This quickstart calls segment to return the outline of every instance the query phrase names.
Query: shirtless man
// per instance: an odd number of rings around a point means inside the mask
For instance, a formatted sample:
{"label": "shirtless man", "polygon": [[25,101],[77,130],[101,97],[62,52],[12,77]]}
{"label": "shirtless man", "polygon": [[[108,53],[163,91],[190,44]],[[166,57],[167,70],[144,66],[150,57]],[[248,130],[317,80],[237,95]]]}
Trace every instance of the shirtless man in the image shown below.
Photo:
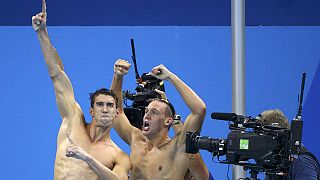
{"label": "shirtless man", "polygon": [[[35,31],[37,32],[41,47],[54,87],[58,109],[61,115],[62,121],[58,135],[56,156],[54,172],[54,180],[64,179],[73,180],[93,180],[98,179],[103,175],[98,175],[84,162],[74,158],[69,158],[65,155],[74,156],[72,149],[73,140],[87,152],[104,166],[106,170],[103,176],[112,179],[127,179],[130,166],[130,159],[111,139],[109,135],[110,129],[114,119],[118,116],[119,112],[116,106],[117,102],[115,94],[109,90],[103,89],[98,90],[90,96],[91,100],[91,104],[90,113],[92,117],[92,123],[87,125],[81,108],[75,99],[73,89],[70,81],[64,70],[62,63],[55,49],[51,43],[47,32],[46,23],[47,16],[46,11],[46,2],[43,0],[42,12],[32,17],[32,25]],[[72,139],[70,144],[68,136]],[[68,145],[70,146],[67,152]]]}
{"label": "shirtless man", "polygon": [[[168,133],[170,127],[173,121],[174,110],[170,103],[161,99],[154,100],[146,107],[146,111],[143,120],[143,126],[142,130],[136,128],[131,125],[124,113],[122,105],[121,90],[123,79],[123,74],[115,73],[112,85],[112,88],[119,98],[119,115],[117,120],[114,124],[115,129],[123,139],[126,142],[131,146],[131,153],[130,157],[132,165],[131,176],[132,179],[143,179],[147,180],[160,179],[165,179],[182,180],[187,172],[189,165],[189,154],[185,153],[185,149],[186,131],[195,131],[200,132],[205,115],[206,109],[204,102],[181,80],[162,65],[159,66],[155,67],[150,74],[162,80],[167,80],[174,85],[191,111],[185,122],[180,134],[171,139],[169,138]],[[114,69],[129,68],[127,63],[123,61],[117,61]]]}
{"label": "shirtless man", "polygon": [[[189,154],[189,167],[187,173],[184,177],[184,180],[211,180],[214,178],[213,177],[209,172],[199,152],[196,154]],[[180,134],[183,128],[183,121],[182,123],[181,118],[178,114],[174,119],[172,126],[173,129],[175,134],[176,135]],[[168,100],[165,93],[161,91],[157,90],[155,91],[159,94],[160,94],[162,99]]]}

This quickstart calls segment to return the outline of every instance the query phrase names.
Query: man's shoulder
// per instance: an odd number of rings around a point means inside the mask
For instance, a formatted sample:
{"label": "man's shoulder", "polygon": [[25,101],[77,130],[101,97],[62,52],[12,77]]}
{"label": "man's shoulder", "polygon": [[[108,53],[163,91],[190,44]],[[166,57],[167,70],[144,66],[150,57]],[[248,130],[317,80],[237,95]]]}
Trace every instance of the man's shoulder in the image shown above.
{"label": "man's shoulder", "polygon": [[311,165],[318,166],[317,160],[311,155],[308,153],[300,155],[299,154],[298,158],[293,161],[293,165],[298,166],[304,165],[306,164]]}
{"label": "man's shoulder", "polygon": [[125,159],[129,160],[129,155],[127,153],[120,149],[118,149],[116,153],[116,154],[115,158],[118,159]]}
{"label": "man's shoulder", "polygon": [[179,135],[176,135],[173,137],[168,141],[164,144],[161,146],[165,147],[169,147],[176,148],[179,137]]}
{"label": "man's shoulder", "polygon": [[142,141],[145,142],[147,141],[147,137],[143,134],[141,130],[135,127],[132,127],[131,136],[132,134],[132,140],[136,142]]}
{"label": "man's shoulder", "polygon": [[289,171],[290,177],[289,179],[299,180],[302,179],[307,180],[316,179],[319,172],[319,166],[317,162],[313,157],[308,154],[303,154],[298,156],[298,158],[294,160]]}
{"label": "man's shoulder", "polygon": [[188,158],[188,154],[185,153],[185,145],[181,145],[179,142],[179,136],[174,136],[171,140],[158,147],[162,152],[166,151],[165,152],[169,153],[170,156],[178,157],[182,158]]}
{"label": "man's shoulder", "polygon": [[131,161],[129,155],[125,152],[119,148],[120,149],[117,149],[116,153],[114,154],[116,154],[114,158],[116,164],[119,164],[123,166],[128,166],[128,168],[130,168],[129,166],[131,166]]}
{"label": "man's shoulder", "polygon": [[[108,144],[107,142],[107,147],[111,147],[112,148],[111,150],[114,154],[115,158],[120,157],[118,158],[127,157],[129,158],[128,154],[121,149],[112,139]],[[110,151],[110,149],[107,150]]]}
{"label": "man's shoulder", "polygon": [[85,120],[83,111],[80,105],[75,101],[74,105],[67,110],[71,112],[69,116],[66,116],[62,118],[62,123],[61,125],[65,124],[66,125],[73,127],[78,127],[74,125],[86,126],[87,124]]}

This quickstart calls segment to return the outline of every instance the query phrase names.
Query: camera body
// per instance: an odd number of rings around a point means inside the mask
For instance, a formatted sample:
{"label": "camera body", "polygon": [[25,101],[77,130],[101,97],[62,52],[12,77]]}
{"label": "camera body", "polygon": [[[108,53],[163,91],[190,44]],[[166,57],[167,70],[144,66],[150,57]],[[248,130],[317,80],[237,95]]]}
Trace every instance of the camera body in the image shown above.
{"label": "camera body", "polygon": [[228,164],[240,164],[241,161],[246,161],[250,159],[254,159],[256,163],[255,166],[262,169],[277,169],[278,165],[282,163],[286,159],[287,155],[284,151],[286,145],[285,140],[287,136],[285,132],[253,132],[231,131],[228,136],[227,143],[227,156]]}
{"label": "camera body", "polygon": [[[159,90],[164,92],[164,86],[163,81],[156,78],[146,73],[144,73],[139,80],[136,89],[136,93],[130,93],[129,91],[125,91],[123,94],[123,98],[125,102],[126,106],[124,109],[124,112],[132,125],[139,129],[143,128],[142,127],[143,121],[143,117],[145,113],[145,108],[150,102],[150,100],[157,98],[161,98],[161,95],[156,92],[155,89]],[[131,100],[133,104],[129,105],[127,104],[127,100]]]}
{"label": "camera body", "polygon": [[163,81],[152,76],[146,73],[143,73],[141,77],[138,79],[137,80],[137,85],[135,89],[136,91],[136,93],[130,93],[129,91],[125,91],[123,97],[124,99],[128,99],[132,101],[133,101],[133,107],[144,107],[148,105],[149,104],[148,100],[151,99],[157,98],[161,98],[161,95],[156,92],[155,89],[162,91],[164,91],[164,88]]}
{"label": "camera body", "polygon": [[[124,111],[129,120],[132,125],[139,129],[143,128],[142,127],[143,121],[143,117],[145,113],[145,108],[150,102],[150,100],[157,98],[161,98],[161,95],[156,92],[155,89],[165,92],[163,81],[152,76],[146,73],[144,73],[137,81],[137,85],[135,89],[137,93],[130,93],[129,91],[125,91],[123,94],[123,98],[125,102],[126,106],[124,109]],[[127,100],[131,100],[133,104],[129,105],[127,104]]]}

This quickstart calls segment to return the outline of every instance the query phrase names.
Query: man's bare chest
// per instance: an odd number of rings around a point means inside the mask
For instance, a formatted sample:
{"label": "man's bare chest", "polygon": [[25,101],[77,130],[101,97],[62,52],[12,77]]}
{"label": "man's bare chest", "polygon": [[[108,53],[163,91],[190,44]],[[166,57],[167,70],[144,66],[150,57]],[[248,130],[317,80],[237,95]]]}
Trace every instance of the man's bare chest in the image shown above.
{"label": "man's bare chest", "polygon": [[94,144],[87,148],[87,152],[97,160],[105,166],[111,169],[112,170],[114,166],[115,162],[115,156],[116,158],[118,151],[119,153],[119,149],[116,148],[111,145],[100,143],[96,144]]}
{"label": "man's bare chest", "polygon": [[142,169],[143,169],[150,172],[155,172],[155,173],[163,171],[167,171],[168,165],[172,164],[174,159],[174,151],[173,151],[171,146],[169,145],[160,148],[156,147],[144,142],[134,142],[131,146],[131,152],[130,157],[133,168]]}

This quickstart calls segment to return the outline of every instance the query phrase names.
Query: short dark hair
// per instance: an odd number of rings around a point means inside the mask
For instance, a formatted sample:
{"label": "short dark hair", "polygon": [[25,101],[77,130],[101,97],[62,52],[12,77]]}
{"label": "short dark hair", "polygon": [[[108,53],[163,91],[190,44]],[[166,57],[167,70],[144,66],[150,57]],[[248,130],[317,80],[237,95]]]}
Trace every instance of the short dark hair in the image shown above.
{"label": "short dark hair", "polygon": [[90,97],[89,100],[90,98],[91,108],[95,107],[94,106],[94,102],[96,97],[101,94],[106,95],[112,96],[114,99],[116,104],[116,108],[117,108],[118,102],[118,98],[115,93],[111,90],[104,88],[102,88],[97,90],[93,93],[89,93]]}
{"label": "short dark hair", "polygon": [[288,119],[286,117],[283,112],[278,109],[273,109],[275,110],[267,110],[262,112],[260,116],[260,119],[263,123],[267,125],[271,125],[273,123],[278,123],[278,127],[279,126],[283,128],[290,129],[290,127]]}
{"label": "short dark hair", "polygon": [[165,113],[167,117],[171,117],[173,118],[175,114],[175,110],[173,105],[168,100],[157,98],[158,99],[154,99],[153,101],[157,101],[165,103],[167,105]]}

